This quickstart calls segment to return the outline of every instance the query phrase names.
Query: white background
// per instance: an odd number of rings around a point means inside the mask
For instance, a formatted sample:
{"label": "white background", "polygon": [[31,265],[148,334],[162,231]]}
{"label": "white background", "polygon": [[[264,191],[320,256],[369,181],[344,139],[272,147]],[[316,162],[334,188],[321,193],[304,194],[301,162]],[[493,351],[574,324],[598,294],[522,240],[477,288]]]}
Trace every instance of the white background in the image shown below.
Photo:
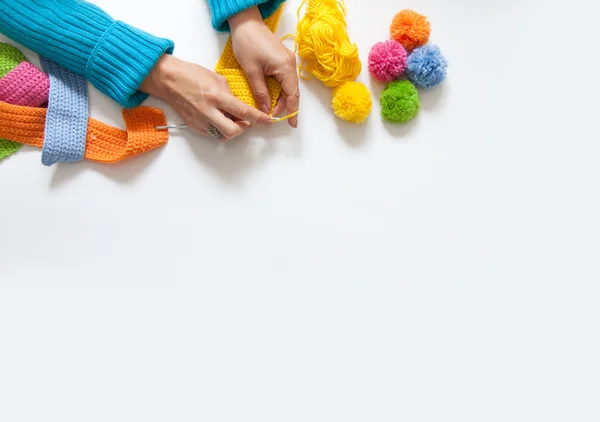
{"label": "white background", "polygon": [[[374,110],[366,126],[358,128],[335,119],[329,105],[331,91],[316,81],[302,83],[300,128],[293,130],[283,123],[227,144],[207,141],[185,132],[175,133],[160,151],[113,166],[85,162],[44,168],[39,149],[25,148],[0,164],[0,416],[2,422],[258,421],[263,422],[596,421],[600,420],[600,304],[598,164],[599,159],[596,7],[591,0],[454,0],[375,1],[348,0],[348,31],[360,48],[365,70],[359,78],[373,90]],[[422,93],[422,109],[417,119],[404,127],[382,123],[376,98],[383,87],[371,81],[365,66],[369,47],[385,38],[393,14],[408,6],[430,17],[433,39],[450,60],[449,77],[442,87]],[[177,56],[213,68],[227,37],[213,32],[204,0],[141,1],[97,0],[97,4],[116,18],[175,41]],[[123,128],[119,107],[92,89],[91,116]],[[297,0],[289,0],[278,33],[295,32]],[[181,123],[168,109],[169,123]],[[145,104],[165,106],[152,99]]]}

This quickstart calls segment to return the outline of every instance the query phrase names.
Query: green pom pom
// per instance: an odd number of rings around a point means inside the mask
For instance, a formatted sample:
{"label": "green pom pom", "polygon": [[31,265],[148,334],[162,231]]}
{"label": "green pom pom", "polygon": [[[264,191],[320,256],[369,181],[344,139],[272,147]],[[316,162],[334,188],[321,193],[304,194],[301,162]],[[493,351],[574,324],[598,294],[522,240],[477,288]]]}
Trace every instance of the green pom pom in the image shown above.
{"label": "green pom pom", "polygon": [[397,123],[406,123],[414,118],[418,113],[420,106],[420,98],[416,87],[411,82],[404,80],[390,82],[380,96],[381,114],[384,119],[390,122]]}
{"label": "green pom pom", "polygon": [[26,57],[16,48],[8,44],[0,42],[0,78],[2,78],[12,70],[18,66],[21,62],[26,61]]}

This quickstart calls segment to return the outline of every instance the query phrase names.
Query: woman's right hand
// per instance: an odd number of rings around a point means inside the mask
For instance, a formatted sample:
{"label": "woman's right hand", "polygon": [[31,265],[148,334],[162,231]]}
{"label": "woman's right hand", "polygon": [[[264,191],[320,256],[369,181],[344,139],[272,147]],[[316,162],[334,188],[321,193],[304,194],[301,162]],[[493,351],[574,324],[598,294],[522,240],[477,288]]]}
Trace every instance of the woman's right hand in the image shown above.
{"label": "woman's right hand", "polygon": [[231,139],[240,135],[249,128],[252,123],[268,125],[273,122],[270,116],[243,102],[233,95],[224,77],[198,65],[182,61],[170,55],[164,55],[157,63],[140,87],[141,91],[161,99],[166,102],[181,116],[188,127],[205,136],[210,125],[214,125],[226,139]]}

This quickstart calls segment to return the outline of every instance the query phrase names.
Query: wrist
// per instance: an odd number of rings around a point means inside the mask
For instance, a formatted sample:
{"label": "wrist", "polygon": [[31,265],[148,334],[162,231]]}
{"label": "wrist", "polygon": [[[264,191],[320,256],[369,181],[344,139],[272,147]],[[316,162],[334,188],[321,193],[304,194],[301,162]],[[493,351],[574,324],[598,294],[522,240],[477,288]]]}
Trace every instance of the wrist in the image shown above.
{"label": "wrist", "polygon": [[175,78],[175,70],[177,66],[178,59],[169,54],[164,54],[157,62],[140,86],[139,90],[145,93],[158,98],[164,99],[165,89],[169,82]]}
{"label": "wrist", "polygon": [[263,23],[261,14],[257,6],[253,6],[238,13],[230,17],[228,21],[231,31],[235,31],[235,29],[245,24],[252,23]]}

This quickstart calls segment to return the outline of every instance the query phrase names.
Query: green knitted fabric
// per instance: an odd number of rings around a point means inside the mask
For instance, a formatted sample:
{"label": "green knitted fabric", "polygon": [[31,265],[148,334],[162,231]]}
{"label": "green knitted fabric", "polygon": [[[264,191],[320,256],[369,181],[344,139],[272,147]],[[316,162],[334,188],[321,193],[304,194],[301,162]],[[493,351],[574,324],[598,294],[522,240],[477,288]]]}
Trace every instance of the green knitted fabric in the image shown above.
{"label": "green knitted fabric", "polygon": [[380,97],[381,113],[383,118],[389,122],[398,123],[406,123],[416,116],[420,107],[420,98],[416,87],[411,82],[404,80],[399,80],[390,83],[382,93]]}
{"label": "green knitted fabric", "polygon": [[[25,56],[16,48],[9,44],[4,43],[0,43],[0,79],[7,75],[11,71],[17,67],[20,63],[27,60]],[[1,160],[16,152],[21,148],[22,144],[4,139],[0,139],[0,160]]]}
{"label": "green knitted fabric", "polygon": [[0,139],[0,160],[1,160],[14,153],[18,151],[22,146],[22,144],[15,142],[3,139]]}
{"label": "green knitted fabric", "polygon": [[25,56],[16,48],[10,45],[5,43],[0,43],[0,78],[2,78],[12,70],[17,67],[20,63],[27,60]]}

